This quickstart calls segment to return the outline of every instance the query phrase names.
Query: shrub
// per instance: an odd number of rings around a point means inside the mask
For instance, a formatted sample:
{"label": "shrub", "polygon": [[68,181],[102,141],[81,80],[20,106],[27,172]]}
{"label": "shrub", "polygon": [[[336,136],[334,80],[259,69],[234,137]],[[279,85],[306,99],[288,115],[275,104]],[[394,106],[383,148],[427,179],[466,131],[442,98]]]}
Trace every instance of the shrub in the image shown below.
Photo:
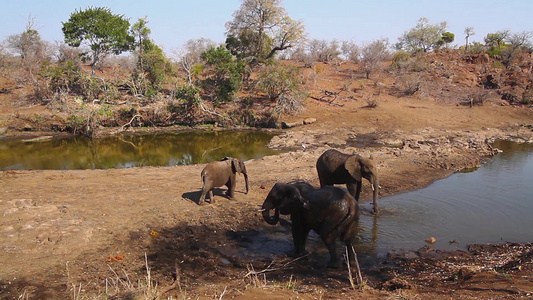
{"label": "shrub", "polygon": [[282,95],[287,94],[300,89],[301,83],[299,79],[299,72],[297,68],[282,65],[282,64],[277,63],[265,67],[259,71],[258,78],[256,85],[259,90],[266,93],[268,97],[271,101],[275,101]]}
{"label": "shrub", "polygon": [[422,85],[422,78],[420,75],[416,74],[409,74],[405,76],[401,76],[397,82],[396,83],[397,88],[399,89],[401,93],[408,96],[414,94],[421,89]]}

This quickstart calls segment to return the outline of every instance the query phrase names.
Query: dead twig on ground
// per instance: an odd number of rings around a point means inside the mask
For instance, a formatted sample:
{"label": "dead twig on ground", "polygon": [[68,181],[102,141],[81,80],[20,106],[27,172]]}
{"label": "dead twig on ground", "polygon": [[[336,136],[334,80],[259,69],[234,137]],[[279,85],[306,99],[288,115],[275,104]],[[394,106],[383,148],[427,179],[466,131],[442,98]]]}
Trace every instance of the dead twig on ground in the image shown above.
{"label": "dead twig on ground", "polygon": [[[363,281],[360,268],[355,250],[354,250],[353,246],[351,246],[351,250],[354,256],[354,260],[357,274],[356,274],[357,284],[360,288],[362,286],[363,282]],[[349,280],[352,288],[355,289],[355,284],[353,280],[353,276],[352,274],[351,267],[349,259],[349,255],[348,251],[349,251],[348,247],[346,247],[345,254],[345,261],[347,265],[348,271]]]}
{"label": "dead twig on ground", "polygon": [[282,269],[286,267],[292,263],[299,260],[304,258],[308,256],[308,254],[303,256],[302,256],[292,260],[286,263],[279,267],[274,268],[270,267],[275,263],[273,262],[272,262],[264,269],[260,271],[255,271],[252,266],[252,269],[243,277],[247,277],[251,275],[255,275],[264,273],[278,270]]}

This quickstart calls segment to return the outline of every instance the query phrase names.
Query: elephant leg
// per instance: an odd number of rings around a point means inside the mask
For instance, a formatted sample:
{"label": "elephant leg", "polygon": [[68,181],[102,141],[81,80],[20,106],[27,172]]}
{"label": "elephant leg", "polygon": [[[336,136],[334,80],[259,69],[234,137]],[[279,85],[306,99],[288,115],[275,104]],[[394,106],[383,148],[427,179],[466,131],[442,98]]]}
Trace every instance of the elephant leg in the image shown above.
{"label": "elephant leg", "polygon": [[205,198],[207,193],[207,190],[204,188],[202,188],[201,196],[200,197],[198,201],[198,205],[204,205],[206,200]]}
{"label": "elephant leg", "polygon": [[236,187],[235,180],[237,179],[233,178],[230,178],[226,184],[226,185],[228,188],[226,195],[231,199],[235,198],[234,197],[235,191],[235,185]]}
{"label": "elephant leg", "polygon": [[307,237],[310,231],[311,230],[299,222],[294,220],[292,220],[292,231],[294,247],[294,255],[295,257],[299,257],[304,256],[308,254],[308,252],[306,249],[306,243]]}
{"label": "elephant leg", "polygon": [[208,191],[210,201],[208,202],[212,203],[215,203],[215,197],[214,199],[213,189],[211,189],[210,191],[209,189],[209,193]]}
{"label": "elephant leg", "polygon": [[325,239],[323,237],[323,240],[327,247],[330,255],[330,259],[327,265],[328,268],[338,268],[339,266],[339,257],[337,253],[336,246],[336,236],[330,235]]}
{"label": "elephant leg", "polygon": [[362,183],[356,182],[358,183],[347,183],[346,185],[349,192],[354,198],[357,201],[355,202],[359,202],[359,198],[360,196]]}
{"label": "elephant leg", "polygon": [[327,222],[324,226],[320,231],[320,236],[322,240],[328,249],[330,256],[330,260],[327,265],[328,268],[339,268],[339,257],[336,250],[336,241],[339,236],[339,231],[336,227],[336,223],[332,222],[332,223]]}

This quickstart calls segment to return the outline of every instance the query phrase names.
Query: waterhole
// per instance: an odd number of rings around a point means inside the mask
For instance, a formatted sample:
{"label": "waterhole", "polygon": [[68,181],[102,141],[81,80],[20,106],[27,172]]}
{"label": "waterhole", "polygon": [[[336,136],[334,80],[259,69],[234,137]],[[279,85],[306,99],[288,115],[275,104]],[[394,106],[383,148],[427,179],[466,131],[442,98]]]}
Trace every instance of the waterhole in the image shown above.
{"label": "waterhole", "polygon": [[198,131],[187,132],[156,134],[119,135],[96,139],[90,139],[86,137],[76,137],[56,139],[23,141],[0,142],[0,170],[47,169],[63,170],[72,169],[95,169],[122,168],[142,166],[168,166],[204,163],[220,159],[225,156],[230,156],[246,160],[280,153],[267,147],[268,142],[276,134],[267,132],[255,131]]}

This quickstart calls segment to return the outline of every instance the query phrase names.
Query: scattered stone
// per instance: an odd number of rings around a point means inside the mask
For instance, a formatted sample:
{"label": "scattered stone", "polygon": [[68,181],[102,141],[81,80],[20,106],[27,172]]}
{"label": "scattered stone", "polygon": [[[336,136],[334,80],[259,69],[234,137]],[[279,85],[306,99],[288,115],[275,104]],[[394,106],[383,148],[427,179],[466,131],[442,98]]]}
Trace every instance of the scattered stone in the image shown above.
{"label": "scattered stone", "polygon": [[303,123],[301,122],[289,122],[283,121],[282,124],[282,128],[285,129],[291,128],[303,125]]}
{"label": "scattered stone", "polygon": [[387,290],[392,291],[400,289],[411,289],[412,287],[407,281],[399,278],[394,278],[388,281],[387,281],[383,284],[383,288]]}
{"label": "scattered stone", "polygon": [[430,244],[433,244],[437,241],[435,237],[430,237],[425,240],[425,241]]}
{"label": "scattered stone", "polygon": [[312,124],[316,122],[318,120],[315,118],[307,118],[303,120],[303,124],[306,125]]}
{"label": "scattered stone", "polygon": [[29,124],[25,124],[23,127],[23,131],[33,131],[33,127]]}

